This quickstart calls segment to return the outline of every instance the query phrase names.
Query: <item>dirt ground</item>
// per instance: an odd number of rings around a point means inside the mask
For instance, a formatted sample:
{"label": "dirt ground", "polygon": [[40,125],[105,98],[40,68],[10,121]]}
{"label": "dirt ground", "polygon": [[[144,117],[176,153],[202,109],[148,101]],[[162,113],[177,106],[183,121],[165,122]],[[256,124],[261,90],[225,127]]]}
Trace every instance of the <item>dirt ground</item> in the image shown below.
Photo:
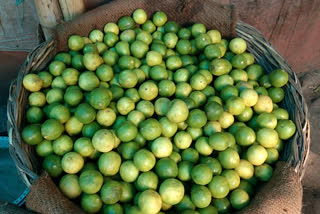
{"label": "dirt ground", "polygon": [[303,74],[299,76],[305,98],[309,108],[309,117],[311,125],[311,144],[310,153],[309,157],[307,161],[306,172],[302,181],[304,189],[304,202],[303,213],[308,214],[313,214],[320,213],[320,163],[320,143],[319,145],[320,134],[319,130],[320,124],[319,118],[320,114],[320,70],[303,73]]}
{"label": "dirt ground", "polygon": [[[316,71],[311,71],[299,75],[306,101],[309,107],[309,116],[311,124],[311,149],[304,178],[302,182],[304,187],[304,194],[303,213],[308,214],[313,214],[320,213],[320,147],[319,141],[320,137],[320,131],[319,133],[320,122],[319,118],[320,114],[320,70]],[[8,96],[8,90],[10,82],[15,78],[19,69],[27,55],[26,52],[0,52],[0,118],[6,118],[6,104]],[[6,128],[6,120],[2,119],[0,122],[0,134],[5,134]]]}

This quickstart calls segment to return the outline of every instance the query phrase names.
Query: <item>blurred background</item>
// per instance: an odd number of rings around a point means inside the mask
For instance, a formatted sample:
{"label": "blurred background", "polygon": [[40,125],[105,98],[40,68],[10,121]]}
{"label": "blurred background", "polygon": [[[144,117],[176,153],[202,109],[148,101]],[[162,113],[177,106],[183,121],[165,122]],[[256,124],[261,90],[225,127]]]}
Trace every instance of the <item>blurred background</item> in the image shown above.
{"label": "blurred background", "polygon": [[[303,213],[319,213],[320,207],[320,145],[319,141],[320,113],[320,46],[319,42],[320,34],[320,0],[310,0],[306,1],[298,0],[211,0],[217,2],[236,5],[238,15],[238,19],[250,24],[259,30],[286,59],[300,79],[306,101],[309,107],[309,118],[311,122],[311,149],[303,182],[304,188],[304,207]],[[58,24],[68,21],[91,9],[106,3],[111,0],[14,0],[0,1],[0,200],[5,200],[17,204],[22,202],[19,198],[29,190],[19,179],[13,163],[10,159],[8,148],[6,107],[10,82],[15,79],[20,67],[24,62],[29,52],[51,35],[50,30]]]}

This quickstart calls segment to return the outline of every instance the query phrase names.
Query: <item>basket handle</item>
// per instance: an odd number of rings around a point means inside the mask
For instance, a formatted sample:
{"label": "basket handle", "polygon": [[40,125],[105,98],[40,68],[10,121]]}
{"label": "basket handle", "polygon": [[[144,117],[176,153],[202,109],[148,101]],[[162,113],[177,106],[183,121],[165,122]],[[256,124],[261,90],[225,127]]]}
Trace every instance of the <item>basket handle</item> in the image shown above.
{"label": "basket handle", "polygon": [[168,20],[173,20],[182,25],[187,24],[186,19],[190,23],[195,23],[197,22],[205,24],[208,29],[218,29],[221,33],[223,37],[231,37],[236,36],[235,29],[237,18],[237,14],[235,6],[230,4],[220,4],[210,0],[137,0],[133,1],[121,0],[116,0],[85,13],[71,21],[58,25],[54,32],[56,43],[57,51],[66,50],[68,38],[74,34],[78,34],[82,36],[87,36],[91,30],[96,29],[94,28],[103,30],[104,25],[108,22],[116,22],[121,16],[131,15],[134,10],[138,8],[144,9],[147,13],[149,17],[155,12],[160,10],[165,12],[168,16]]}

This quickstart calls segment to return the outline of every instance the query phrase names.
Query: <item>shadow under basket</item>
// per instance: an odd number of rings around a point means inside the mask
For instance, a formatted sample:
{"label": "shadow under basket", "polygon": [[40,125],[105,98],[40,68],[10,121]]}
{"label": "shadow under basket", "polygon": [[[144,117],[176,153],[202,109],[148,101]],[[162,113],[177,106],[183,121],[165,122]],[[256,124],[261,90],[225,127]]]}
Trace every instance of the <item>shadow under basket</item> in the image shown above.
{"label": "shadow under basket", "polygon": [[[303,176],[306,160],[308,156],[310,143],[310,124],[309,124],[307,107],[302,94],[302,90],[299,81],[297,77],[285,60],[271,45],[263,36],[260,32],[253,27],[245,23],[238,21],[235,26],[236,36],[243,38],[247,43],[249,52],[254,55],[255,61],[263,67],[268,74],[276,68],[281,68],[287,72],[289,76],[289,83],[284,87],[285,95],[284,101],[281,103],[281,107],[287,109],[291,119],[296,124],[297,130],[295,134],[290,140],[285,143],[284,149],[281,155],[281,160],[287,162],[295,171],[299,176],[301,180]],[[39,72],[42,68],[43,70],[53,58],[57,51],[57,43],[54,39],[45,42],[41,44],[30,53],[20,71],[16,80],[11,84],[7,111],[8,117],[8,131],[10,142],[10,154],[15,162],[20,175],[27,186],[31,186],[43,171],[40,160],[33,147],[24,143],[21,137],[21,131],[25,123],[24,117],[26,109],[28,93],[24,88],[22,84],[23,77],[29,73]]]}

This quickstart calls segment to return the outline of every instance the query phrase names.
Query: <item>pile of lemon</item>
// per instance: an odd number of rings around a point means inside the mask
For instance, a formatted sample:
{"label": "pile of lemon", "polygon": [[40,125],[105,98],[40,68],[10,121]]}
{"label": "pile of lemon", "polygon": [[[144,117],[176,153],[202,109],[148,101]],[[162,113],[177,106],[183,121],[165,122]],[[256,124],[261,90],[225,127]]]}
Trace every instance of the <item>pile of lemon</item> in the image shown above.
{"label": "pile of lemon", "polygon": [[288,74],[279,68],[266,75],[262,66],[256,64],[253,55],[246,52],[247,44],[242,38],[235,38],[230,41],[221,38],[219,31],[206,29],[205,25],[197,22],[189,27],[181,27],[176,22],[167,20],[166,14],[160,11],[153,14],[149,21],[144,10],[136,9],[131,16],[121,17],[117,23],[107,23],[103,30],[95,29],[86,38],[74,34],[68,39],[69,52],[58,53],[45,71],[26,75],[23,80],[24,87],[30,92],[26,114],[27,124],[21,132],[23,142],[35,146],[37,154],[43,158],[43,168],[59,182],[60,190],[70,199],[80,198],[82,209],[89,213],[136,213],[211,213],[223,213],[241,209],[248,205],[256,186],[272,177],[272,166],[277,161],[284,142],[294,135],[296,128],[287,111],[277,105],[284,99],[285,93],[282,87],[288,83]]}

